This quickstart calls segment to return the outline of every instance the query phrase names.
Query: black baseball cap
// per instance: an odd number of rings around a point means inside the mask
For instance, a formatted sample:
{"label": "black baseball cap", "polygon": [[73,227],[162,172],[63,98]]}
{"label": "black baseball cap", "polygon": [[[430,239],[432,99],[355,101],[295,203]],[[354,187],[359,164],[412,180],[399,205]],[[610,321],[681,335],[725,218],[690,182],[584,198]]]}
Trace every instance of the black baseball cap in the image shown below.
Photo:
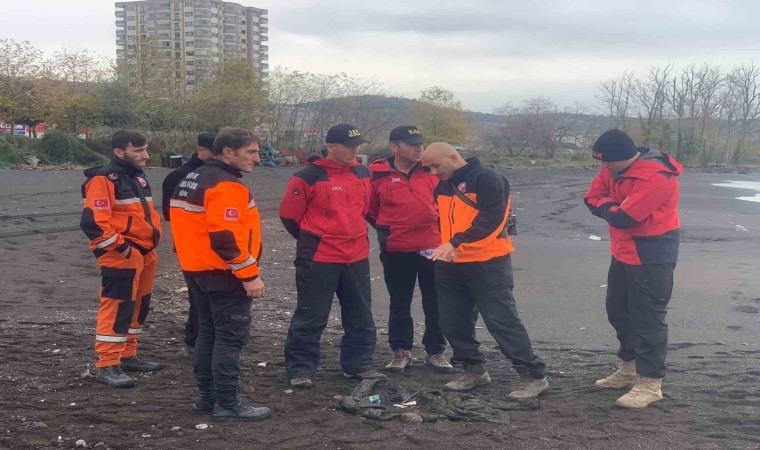
{"label": "black baseball cap", "polygon": [[408,144],[413,145],[424,144],[424,139],[418,128],[415,126],[398,126],[391,131],[390,136],[390,141],[402,141]]}
{"label": "black baseball cap", "polygon": [[357,128],[348,124],[341,124],[331,127],[328,131],[326,137],[326,144],[332,144],[336,143],[344,145],[348,147],[355,147],[370,142],[363,138]]}
{"label": "black baseball cap", "polygon": [[217,132],[202,132],[197,134],[197,142],[199,147],[204,147],[211,150],[213,146],[213,142],[217,135]]}

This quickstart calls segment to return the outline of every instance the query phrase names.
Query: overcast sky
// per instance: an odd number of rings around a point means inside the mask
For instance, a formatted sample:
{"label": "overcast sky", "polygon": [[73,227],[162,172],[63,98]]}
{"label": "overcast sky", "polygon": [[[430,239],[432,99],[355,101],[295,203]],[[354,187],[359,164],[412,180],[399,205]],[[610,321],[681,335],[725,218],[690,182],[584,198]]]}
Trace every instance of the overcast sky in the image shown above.
{"label": "overcast sky", "polygon": [[[393,94],[417,98],[421,89],[437,84],[453,91],[467,109],[489,112],[508,101],[516,105],[530,97],[545,96],[566,107],[577,101],[592,105],[599,82],[632,70],[643,75],[649,66],[673,63],[679,68],[689,63],[711,61],[729,69],[737,63],[760,62],[760,0],[623,0],[526,0],[520,1],[474,0],[466,1],[430,0],[408,1],[382,0],[239,0],[241,4],[269,9],[270,69],[280,64],[296,70],[324,73],[342,72],[378,80]],[[44,0],[18,1],[2,0],[0,8],[0,38],[27,40],[49,54],[62,47],[86,48],[109,57],[115,57],[114,0]]]}

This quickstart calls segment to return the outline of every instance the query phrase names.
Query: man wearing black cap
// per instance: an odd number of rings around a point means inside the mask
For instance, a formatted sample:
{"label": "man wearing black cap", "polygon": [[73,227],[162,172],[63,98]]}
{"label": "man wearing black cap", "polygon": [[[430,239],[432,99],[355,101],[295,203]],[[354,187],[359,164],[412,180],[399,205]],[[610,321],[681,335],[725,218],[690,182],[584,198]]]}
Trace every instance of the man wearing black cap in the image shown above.
{"label": "man wearing black cap", "polygon": [[385,375],[373,369],[373,357],[376,341],[376,331],[371,310],[371,291],[369,273],[369,247],[365,217],[369,208],[370,189],[369,170],[356,161],[359,146],[367,142],[356,128],[346,123],[329,128],[326,138],[327,157],[312,160],[290,179],[280,206],[280,217],[287,231],[297,240],[296,265],[297,306],[291,321],[285,346],[286,371],[290,386],[297,388],[309,388],[313,386],[312,378],[319,364],[320,338],[328,320],[334,294],[338,295],[344,332],[341,349],[341,366],[346,377],[365,379],[385,378]]}
{"label": "man wearing black cap", "polygon": [[437,177],[431,174],[429,169],[420,164],[424,139],[416,126],[399,126],[392,130],[390,137],[390,146],[393,156],[373,162],[370,166],[372,191],[367,221],[376,229],[381,250],[380,259],[383,264],[385,281],[390,297],[389,332],[389,343],[394,355],[386,370],[402,373],[413,361],[411,353],[414,340],[414,322],[410,312],[416,282],[419,282],[425,319],[425,333],[421,341],[427,353],[426,362],[441,372],[452,372],[453,368],[444,355],[446,341],[439,325],[437,297],[434,279],[435,263],[420,253],[438,246],[440,242],[438,215],[433,193],[438,183]]}
{"label": "man wearing black cap", "polygon": [[[205,161],[212,157],[213,153],[211,149],[217,133],[211,132],[202,132],[197,135],[197,149],[188,162],[170,173],[164,180],[162,187],[162,210],[165,221],[170,221],[170,201],[173,193],[179,183],[188,174],[204,164]],[[197,311],[194,305],[192,290],[188,290],[189,309],[188,318],[185,325],[185,346],[183,350],[183,356],[192,358],[198,334],[199,325]]]}
{"label": "man wearing black cap", "polygon": [[621,130],[613,129],[602,134],[593,145],[593,157],[601,161],[602,166],[584,199],[592,214],[609,222],[612,260],[609,270],[606,303],[608,319],[616,332],[620,345],[617,355],[622,360],[619,369],[610,376],[596,381],[596,386],[602,388],[623,388],[633,385],[632,389],[616,401],[617,406],[629,408],[641,408],[662,399],[661,381],[665,374],[665,361],[667,349],[667,325],[665,321],[667,306],[672,295],[674,269],[677,261],[679,242],[679,218],[677,209],[679,200],[679,185],[676,177],[682,173],[682,166],[672,157],[653,149],[637,147],[629,136]]}

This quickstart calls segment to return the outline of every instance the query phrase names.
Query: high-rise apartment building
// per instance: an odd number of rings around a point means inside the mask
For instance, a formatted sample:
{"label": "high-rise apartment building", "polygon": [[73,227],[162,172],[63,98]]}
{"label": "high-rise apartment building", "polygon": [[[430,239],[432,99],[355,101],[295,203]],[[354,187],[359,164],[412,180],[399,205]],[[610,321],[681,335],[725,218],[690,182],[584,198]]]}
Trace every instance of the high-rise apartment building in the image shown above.
{"label": "high-rise apartment building", "polygon": [[248,61],[263,79],[268,73],[268,46],[264,44],[268,39],[268,19],[267,10],[243,6],[237,3],[215,0],[144,0],[140,1],[117,2],[115,6],[116,27],[117,63],[120,69],[134,77],[141,73],[140,66],[148,64],[155,70],[156,65],[179,81],[184,80],[188,89],[205,80],[205,76],[211,73],[224,61]]}

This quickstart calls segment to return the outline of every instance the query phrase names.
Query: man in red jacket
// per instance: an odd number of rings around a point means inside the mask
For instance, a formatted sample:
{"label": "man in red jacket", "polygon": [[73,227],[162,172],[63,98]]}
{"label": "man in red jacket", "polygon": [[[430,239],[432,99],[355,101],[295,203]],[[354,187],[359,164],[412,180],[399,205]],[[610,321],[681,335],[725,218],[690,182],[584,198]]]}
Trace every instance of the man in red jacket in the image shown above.
{"label": "man in red jacket", "polygon": [[365,379],[385,378],[385,375],[373,369],[373,357],[376,341],[376,331],[371,310],[371,290],[369,274],[369,248],[365,218],[368,210],[370,194],[369,170],[356,161],[359,146],[367,142],[356,128],[346,123],[331,128],[326,135],[327,157],[313,160],[290,179],[280,206],[280,217],[286,229],[297,240],[296,265],[297,306],[292,318],[285,346],[286,371],[290,386],[297,388],[309,388],[313,386],[312,377],[319,363],[320,339],[328,320],[334,294],[339,297],[344,332],[341,349],[341,365],[346,377]]}
{"label": "man in red jacket", "polygon": [[414,340],[414,322],[410,311],[416,282],[419,282],[425,319],[425,331],[422,342],[427,354],[426,361],[439,371],[450,372],[454,369],[444,355],[446,341],[439,325],[437,298],[434,279],[435,263],[420,253],[437,247],[440,243],[438,213],[433,194],[439,179],[420,163],[424,139],[416,126],[399,126],[392,130],[390,137],[390,146],[393,156],[376,161],[370,165],[372,190],[367,220],[376,229],[381,250],[380,259],[383,265],[385,282],[390,296],[389,341],[394,357],[386,367],[388,371],[401,372],[412,363],[411,351]]}
{"label": "man in red jacket", "polygon": [[677,261],[679,242],[679,218],[677,210],[679,199],[679,185],[676,177],[682,173],[682,166],[672,157],[656,150],[636,146],[631,138],[621,130],[613,129],[602,134],[593,145],[593,157],[602,161],[602,166],[584,199],[592,214],[608,221],[611,240],[612,261],[609,270],[606,303],[608,318],[615,330],[620,344],[618,355],[622,362],[619,369],[609,377],[597,381],[596,386],[603,388],[621,388],[633,385],[632,389],[615,402],[619,407],[640,408],[662,399],[661,380],[665,374],[665,361],[667,349],[667,325],[665,321],[667,306],[672,295],[674,269]]}

